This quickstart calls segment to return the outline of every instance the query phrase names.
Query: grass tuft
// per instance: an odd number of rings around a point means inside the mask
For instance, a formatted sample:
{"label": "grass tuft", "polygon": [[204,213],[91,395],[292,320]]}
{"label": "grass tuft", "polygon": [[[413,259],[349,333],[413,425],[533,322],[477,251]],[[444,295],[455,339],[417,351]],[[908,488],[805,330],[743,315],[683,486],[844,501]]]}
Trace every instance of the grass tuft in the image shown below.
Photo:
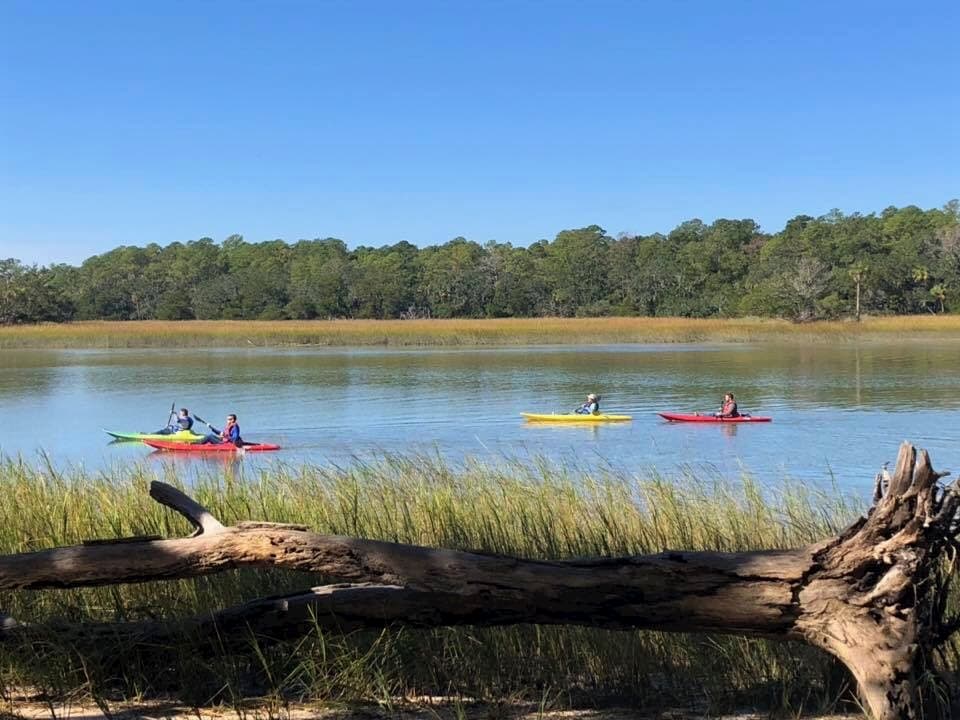
{"label": "grass tuft", "polygon": [[[136,653],[117,644],[94,656],[79,654],[56,635],[25,648],[0,642],[0,678],[7,698],[26,687],[49,699],[85,695],[100,704],[169,695],[194,706],[221,703],[240,708],[252,695],[278,705],[292,700],[392,702],[395,697],[431,695],[498,701],[506,697],[561,706],[630,702],[647,708],[680,703],[714,712],[747,703],[776,710],[830,706],[843,686],[843,676],[827,656],[804,646],[730,637],[603,631],[585,627],[511,627],[364,632],[341,636],[317,631],[296,642],[264,647],[253,637],[247,654],[200,653],[188,644]],[[248,519],[303,523],[320,532],[544,558],[633,554],[672,549],[731,551],[799,546],[836,532],[859,511],[847,500],[790,483],[770,492],[746,475],[735,482],[718,478],[638,476],[607,469],[584,473],[546,462],[448,465],[435,456],[393,455],[344,467],[277,466],[248,475],[201,475],[188,491],[225,523]],[[148,482],[155,478],[175,483],[177,478],[136,468],[89,474],[4,458],[0,466],[0,552],[11,553],[77,543],[82,540],[143,534],[186,535],[187,522],[148,498]],[[204,578],[77,590],[2,593],[2,610],[27,623],[65,617],[74,622],[182,616],[317,584],[318,578],[290,572],[242,570]]]}

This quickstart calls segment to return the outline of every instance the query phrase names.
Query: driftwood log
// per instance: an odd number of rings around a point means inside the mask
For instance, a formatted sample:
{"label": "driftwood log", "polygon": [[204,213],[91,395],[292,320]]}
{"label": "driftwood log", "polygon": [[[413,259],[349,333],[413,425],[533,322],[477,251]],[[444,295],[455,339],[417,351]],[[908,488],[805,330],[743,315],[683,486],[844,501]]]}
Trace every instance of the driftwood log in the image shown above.
{"label": "driftwood log", "polygon": [[[277,638],[292,637],[319,626],[343,631],[400,624],[423,627],[525,623],[574,624],[606,628],[723,633],[805,641],[837,657],[852,673],[864,704],[877,720],[932,717],[921,701],[920,678],[936,676],[935,653],[957,627],[957,620],[945,617],[950,572],[946,560],[955,553],[960,497],[954,485],[942,487],[926,453],[903,443],[893,475],[878,475],[873,507],[838,536],[796,550],[731,553],[673,551],[630,557],[545,561],[430,548],[314,533],[301,526],[248,522],[226,527],[190,498],[167,484],[152,483],[151,496],[188,518],[197,530],[188,538],[96,543],[0,557],[1,590],[77,587],[198,576],[244,566],[284,568],[314,572],[348,583],[324,586],[290,596],[266,598],[187,621],[195,632],[229,637],[234,629],[248,629]],[[82,626],[90,639],[122,631],[132,638],[155,643],[171,631],[160,622]],[[28,634],[34,630],[8,619],[0,629],[5,638]]]}

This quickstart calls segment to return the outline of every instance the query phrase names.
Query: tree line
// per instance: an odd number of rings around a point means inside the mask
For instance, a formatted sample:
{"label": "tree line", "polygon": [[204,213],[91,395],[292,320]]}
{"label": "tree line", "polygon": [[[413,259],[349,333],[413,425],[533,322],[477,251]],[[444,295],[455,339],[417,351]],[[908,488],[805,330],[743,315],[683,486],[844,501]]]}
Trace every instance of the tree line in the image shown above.
{"label": "tree line", "polygon": [[877,214],[844,214],[836,210],[820,217],[796,216],[777,233],[764,233],[754,220],[685,221],[667,234],[609,236],[599,225],[561,231],[553,241],[541,240],[526,247],[494,242],[482,244],[458,237],[442,245],[420,248],[408,242],[351,249],[336,238],[250,243],[236,234],[219,243],[209,238],[166,245],[122,246],[74,265],[28,266],[14,259],[0,260],[0,324],[99,319],[122,320],[356,318],[590,316],[621,315],[707,317],[755,316],[782,317],[799,321],[837,317],[862,312],[891,314],[942,313],[960,308],[960,202],[952,200],[940,209],[889,208]]}

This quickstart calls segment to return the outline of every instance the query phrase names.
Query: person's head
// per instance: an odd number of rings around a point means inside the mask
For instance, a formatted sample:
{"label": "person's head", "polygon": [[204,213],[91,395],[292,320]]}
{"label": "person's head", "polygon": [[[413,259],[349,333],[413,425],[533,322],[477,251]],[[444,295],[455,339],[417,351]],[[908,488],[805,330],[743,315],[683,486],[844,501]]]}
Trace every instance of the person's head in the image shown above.
{"label": "person's head", "polygon": [[237,422],[237,416],[234,414],[229,414],[227,417],[227,421],[229,424],[233,424]]}
{"label": "person's head", "polygon": [[588,393],[587,400],[593,402],[594,402],[598,400],[598,396],[594,393],[590,393],[589,395]]}
{"label": "person's head", "polygon": [[190,414],[187,408],[181,408],[179,412],[182,417],[186,417]]}
{"label": "person's head", "polygon": [[733,401],[734,397],[733,393],[727,392],[724,396],[724,401],[726,402]]}

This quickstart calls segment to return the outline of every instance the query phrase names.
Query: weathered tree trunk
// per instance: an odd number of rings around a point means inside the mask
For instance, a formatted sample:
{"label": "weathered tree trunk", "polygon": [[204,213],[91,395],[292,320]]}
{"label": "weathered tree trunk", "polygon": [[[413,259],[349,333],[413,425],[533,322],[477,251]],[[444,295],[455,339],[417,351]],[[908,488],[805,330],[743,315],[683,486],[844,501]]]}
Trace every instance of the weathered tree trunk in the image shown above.
{"label": "weathered tree trunk", "polygon": [[855,318],[858,323],[861,319],[860,299],[861,291],[861,282],[858,276],[856,283],[856,290],[855,313]]}
{"label": "weathered tree trunk", "polygon": [[[836,656],[851,670],[867,708],[880,720],[920,717],[917,679],[933,666],[932,653],[953,626],[944,620],[945,580],[938,567],[943,549],[953,545],[957,527],[958,496],[952,487],[943,491],[925,453],[903,444],[892,479],[878,476],[875,504],[869,513],[836,537],[797,550],[726,553],[672,551],[646,556],[556,561],[529,560],[310,533],[305,527],[249,522],[226,528],[195,502],[170,486],[154,482],[150,495],[189,518],[198,530],[188,539],[106,542],[0,557],[0,589],[70,587],[196,576],[242,566],[277,567],[316,572],[353,584],[328,586],[286,597],[265,599],[186,622],[192,632],[207,634],[250,628],[277,638],[295,636],[317,626],[346,630],[400,624],[420,626],[546,623],[691,632],[714,632],[806,641]],[[121,631],[153,643],[171,630],[158,622],[73,628],[89,637]],[[10,638],[31,633],[34,629],[8,622],[2,636]]]}

